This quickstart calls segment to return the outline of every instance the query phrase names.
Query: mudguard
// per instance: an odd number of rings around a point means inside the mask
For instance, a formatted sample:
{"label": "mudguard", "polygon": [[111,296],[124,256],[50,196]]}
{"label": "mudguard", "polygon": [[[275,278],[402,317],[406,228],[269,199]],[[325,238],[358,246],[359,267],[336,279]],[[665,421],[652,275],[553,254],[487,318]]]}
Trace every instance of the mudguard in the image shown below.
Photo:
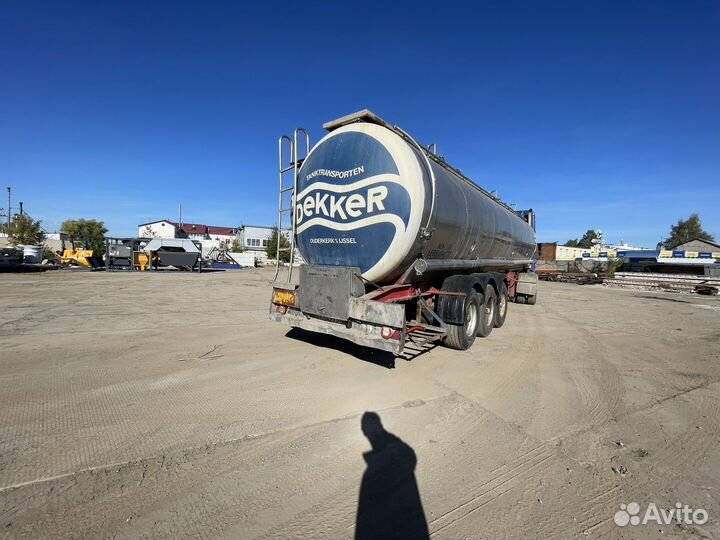
{"label": "mudguard", "polygon": [[468,293],[472,291],[477,280],[474,276],[454,275],[445,279],[441,288],[441,292],[454,293],[461,293],[457,294],[446,295],[440,294],[438,298],[437,314],[442,318],[445,323],[450,324],[461,325],[465,323],[465,304]]}

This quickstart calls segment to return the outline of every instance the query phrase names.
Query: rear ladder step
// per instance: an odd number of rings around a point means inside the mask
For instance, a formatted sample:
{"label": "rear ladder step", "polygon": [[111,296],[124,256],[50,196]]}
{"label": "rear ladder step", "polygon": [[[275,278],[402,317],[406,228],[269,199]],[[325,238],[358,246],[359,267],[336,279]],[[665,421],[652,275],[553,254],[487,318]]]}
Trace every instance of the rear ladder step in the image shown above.
{"label": "rear ladder step", "polygon": [[[278,141],[279,184],[278,201],[277,233],[278,237],[276,252],[276,268],[274,281],[278,280],[281,265],[280,254],[289,251],[290,255],[288,264],[287,281],[289,284],[292,279],[293,264],[295,260],[295,247],[296,225],[294,217],[295,202],[294,198],[297,188],[299,169],[310,151],[310,135],[304,128],[299,128],[294,131],[293,137],[282,135]],[[281,239],[285,234],[289,235],[290,247],[281,247]],[[284,216],[290,212],[288,227],[284,227]],[[290,207],[284,206],[287,194],[290,198]],[[304,143],[303,154],[299,156],[300,143]],[[289,161],[285,159],[289,157]]]}

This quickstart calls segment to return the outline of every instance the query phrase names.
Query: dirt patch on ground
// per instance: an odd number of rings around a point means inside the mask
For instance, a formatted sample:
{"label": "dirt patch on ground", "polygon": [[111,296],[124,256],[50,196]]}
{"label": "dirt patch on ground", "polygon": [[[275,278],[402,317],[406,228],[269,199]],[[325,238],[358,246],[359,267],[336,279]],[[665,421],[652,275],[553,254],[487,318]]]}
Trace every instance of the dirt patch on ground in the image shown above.
{"label": "dirt patch on ground", "polygon": [[[694,297],[682,307],[675,302],[643,302],[631,291],[542,282],[538,306],[510,305],[507,324],[463,353],[439,347],[413,358],[392,359],[332,338],[288,330],[267,320],[270,271],[244,271],[206,274],[49,273],[23,276],[0,275],[5,305],[0,315],[0,538],[190,537],[217,538],[353,538],[363,485],[378,488],[373,471],[406,471],[396,485],[382,486],[384,515],[411,515],[422,519],[433,538],[484,537],[658,537],[720,537],[720,398],[719,299]],[[678,502],[708,511],[705,525],[615,525],[614,514],[630,502],[670,509]],[[363,422],[365,412],[376,412],[381,428],[369,429]]]}

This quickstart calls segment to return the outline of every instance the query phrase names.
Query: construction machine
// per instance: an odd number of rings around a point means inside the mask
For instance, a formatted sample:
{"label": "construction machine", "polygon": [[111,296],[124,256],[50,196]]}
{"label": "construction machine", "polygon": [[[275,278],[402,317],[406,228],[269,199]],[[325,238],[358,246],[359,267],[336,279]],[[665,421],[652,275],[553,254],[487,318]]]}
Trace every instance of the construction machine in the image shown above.
{"label": "construction machine", "polygon": [[[77,248],[73,239],[68,237],[61,237],[62,243],[63,253],[60,259],[61,265],[67,267],[83,267],[93,269],[104,269],[104,263],[102,257],[95,255],[93,250],[88,248],[87,242],[84,242],[82,248]],[[67,249],[65,244],[66,240],[70,242],[71,248]]]}

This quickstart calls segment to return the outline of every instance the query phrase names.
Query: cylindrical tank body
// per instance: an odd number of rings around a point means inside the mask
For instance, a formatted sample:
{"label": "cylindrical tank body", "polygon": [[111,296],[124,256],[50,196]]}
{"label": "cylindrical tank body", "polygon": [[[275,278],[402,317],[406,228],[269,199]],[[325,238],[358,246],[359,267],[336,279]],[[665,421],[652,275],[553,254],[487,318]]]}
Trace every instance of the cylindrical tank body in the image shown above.
{"label": "cylindrical tank body", "polygon": [[299,173],[295,210],[296,244],[304,259],[312,265],[358,266],[367,280],[380,284],[387,283],[403,273],[415,260],[467,262],[467,270],[512,270],[527,266],[535,250],[535,235],[528,223],[513,211],[455,172],[433,160],[407,138],[386,127],[373,123],[357,122],[335,129],[315,146],[303,163]]}

